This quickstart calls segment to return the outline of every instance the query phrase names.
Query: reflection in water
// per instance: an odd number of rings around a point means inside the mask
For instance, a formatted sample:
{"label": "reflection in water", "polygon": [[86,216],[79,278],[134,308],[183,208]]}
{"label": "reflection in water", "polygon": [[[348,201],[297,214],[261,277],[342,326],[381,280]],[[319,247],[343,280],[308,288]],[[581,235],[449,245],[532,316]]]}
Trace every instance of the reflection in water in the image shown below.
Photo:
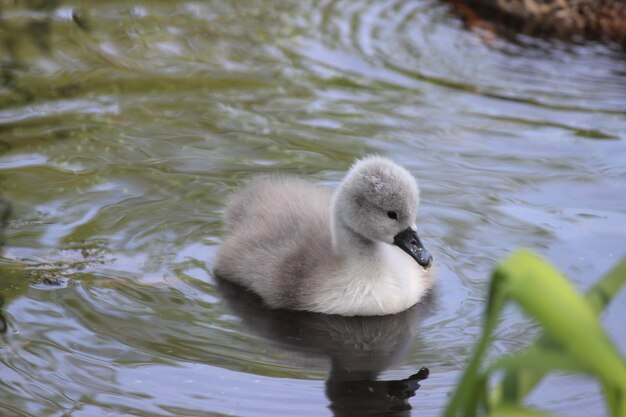
{"label": "reflection in water", "polygon": [[6,224],[10,211],[10,204],[6,201],[0,197],[0,256],[2,256],[4,248],[5,242],[5,238],[4,231]]}
{"label": "reflection in water", "polygon": [[410,309],[395,315],[364,317],[348,317],[306,312],[268,309],[258,296],[235,284],[221,279],[216,279],[218,286],[228,306],[238,316],[249,331],[281,349],[295,352],[304,359],[312,357],[321,357],[329,359],[331,368],[326,385],[326,394],[330,402],[330,408],[335,416],[370,415],[408,416],[411,408],[408,401],[420,386],[419,381],[427,379],[429,372],[426,367],[405,379],[388,381],[377,381],[379,374],[392,365],[403,358],[413,343],[416,336],[420,320],[428,314],[433,304],[433,295]]}
{"label": "reflection in water", "polygon": [[[27,83],[20,83],[18,75],[28,69],[27,58],[27,52],[32,45],[43,55],[51,53],[52,25],[56,9],[60,4],[60,0],[28,1],[27,3],[29,13],[24,14],[29,17],[23,19],[8,19],[0,18],[0,54],[0,85],[10,91],[12,104],[31,102],[36,99],[36,93],[27,87]],[[5,11],[5,3],[1,3],[0,8],[0,17]],[[14,10],[8,7],[9,13]],[[5,104],[3,99],[0,103]]]}
{"label": "reflection in water", "polygon": [[6,332],[8,326],[6,320],[2,311],[2,308],[4,304],[4,299],[2,295],[0,293],[0,333],[2,333]]}
{"label": "reflection in water", "polygon": [[419,381],[423,380],[428,378],[429,372],[428,368],[421,368],[417,373],[402,380],[380,381],[364,379],[356,381],[336,379],[332,373],[327,382],[326,393],[331,403],[330,408],[335,416],[341,416],[366,415],[408,416],[411,409],[408,399],[414,396],[416,391],[420,386]]}
{"label": "reflection in water", "polygon": [[[5,240],[4,231],[6,224],[7,219],[10,211],[10,207],[9,203],[4,200],[0,196],[0,259],[3,255]],[[2,309],[4,304],[4,298],[2,292],[2,286],[0,286],[0,333],[6,332],[7,328],[7,322]],[[0,140],[0,146],[2,146],[2,142]],[[0,152],[2,149],[0,147]]]}

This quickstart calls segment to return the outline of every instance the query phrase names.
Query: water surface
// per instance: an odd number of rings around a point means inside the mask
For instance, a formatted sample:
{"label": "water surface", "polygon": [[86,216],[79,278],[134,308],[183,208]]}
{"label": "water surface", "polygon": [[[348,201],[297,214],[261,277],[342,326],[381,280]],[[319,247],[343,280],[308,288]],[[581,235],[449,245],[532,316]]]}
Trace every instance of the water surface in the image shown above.
{"label": "water surface", "polygon": [[[519,246],[527,246],[551,260],[584,290],[626,252],[626,70],[623,51],[610,45],[560,43],[521,37],[514,41],[492,40],[466,30],[445,4],[432,1],[217,1],[211,2],[177,1],[53,1],[1,6],[0,167],[1,213],[9,212],[3,234],[4,248],[0,262],[0,291],[6,331],[0,335],[0,414],[8,416],[46,416],[349,415],[352,409],[390,415],[437,416],[451,392],[480,331],[488,275],[497,261]],[[407,167],[420,181],[423,199],[417,226],[438,266],[439,284],[428,302],[394,318],[346,319],[266,311],[253,297],[235,295],[210,277],[211,262],[222,239],[220,218],[227,196],[253,174],[271,172],[294,173],[333,188],[354,159],[369,153],[385,154]],[[605,415],[602,398],[593,380],[558,375],[548,379],[530,399],[533,405],[565,415]],[[510,308],[497,335],[493,354],[515,352],[537,336],[537,326]],[[626,353],[626,294],[620,294],[602,320],[622,351]],[[423,366],[431,369],[428,380],[413,378]]]}

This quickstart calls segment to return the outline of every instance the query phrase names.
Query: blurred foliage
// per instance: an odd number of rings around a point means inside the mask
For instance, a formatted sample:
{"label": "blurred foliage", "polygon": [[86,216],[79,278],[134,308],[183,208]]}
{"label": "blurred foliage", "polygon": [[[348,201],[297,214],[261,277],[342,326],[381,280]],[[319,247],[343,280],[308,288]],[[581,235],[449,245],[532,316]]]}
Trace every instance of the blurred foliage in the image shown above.
{"label": "blurred foliage", "polygon": [[[579,295],[567,279],[548,263],[529,252],[519,251],[501,263],[492,277],[483,333],[473,356],[444,413],[445,417],[486,415],[493,416],[536,416],[547,415],[522,406],[524,398],[548,373],[556,371],[576,372],[594,377],[602,386],[607,407],[612,417],[626,416],[626,363],[598,321],[598,315],[618,292],[626,280],[626,256],[588,292],[586,297]],[[499,315],[506,302],[514,302],[543,326],[544,333],[535,343],[522,352],[501,359],[489,366],[484,366],[485,356]],[[492,393],[488,389],[489,383],[494,374],[505,374]]]}

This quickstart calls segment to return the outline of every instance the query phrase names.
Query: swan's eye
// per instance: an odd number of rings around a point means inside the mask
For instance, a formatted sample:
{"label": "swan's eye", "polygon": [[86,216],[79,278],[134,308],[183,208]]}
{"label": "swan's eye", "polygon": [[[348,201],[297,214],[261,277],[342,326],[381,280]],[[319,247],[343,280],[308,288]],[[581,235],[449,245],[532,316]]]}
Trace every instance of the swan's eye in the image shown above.
{"label": "swan's eye", "polygon": [[396,220],[398,219],[397,213],[394,211],[388,211],[387,214],[389,218]]}

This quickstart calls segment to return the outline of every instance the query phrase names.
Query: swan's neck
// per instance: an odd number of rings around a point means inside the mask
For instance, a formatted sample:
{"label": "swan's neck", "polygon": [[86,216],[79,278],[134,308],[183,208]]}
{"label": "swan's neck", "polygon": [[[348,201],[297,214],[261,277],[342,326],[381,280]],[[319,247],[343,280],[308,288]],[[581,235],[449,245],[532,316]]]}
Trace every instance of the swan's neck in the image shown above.
{"label": "swan's neck", "polygon": [[354,231],[342,222],[342,220],[333,212],[332,232],[333,246],[333,250],[335,254],[342,257],[346,256],[353,259],[357,257],[364,257],[369,258],[375,254],[377,250],[377,243],[361,235]]}

